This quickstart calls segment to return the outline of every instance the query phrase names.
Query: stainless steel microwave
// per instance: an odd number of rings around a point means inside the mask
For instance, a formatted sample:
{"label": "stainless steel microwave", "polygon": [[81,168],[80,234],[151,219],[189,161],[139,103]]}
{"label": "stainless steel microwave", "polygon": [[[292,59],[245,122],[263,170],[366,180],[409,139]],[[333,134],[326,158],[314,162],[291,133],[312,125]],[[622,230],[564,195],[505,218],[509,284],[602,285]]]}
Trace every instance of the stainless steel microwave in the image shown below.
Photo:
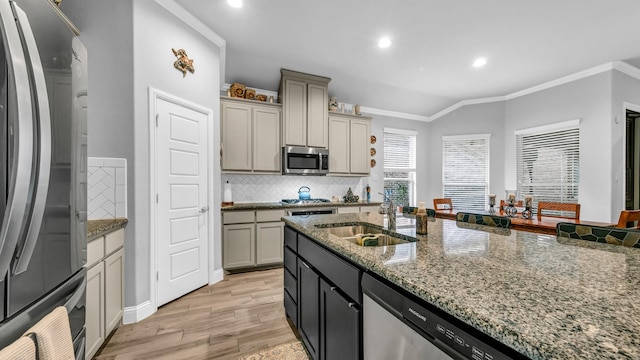
{"label": "stainless steel microwave", "polygon": [[327,149],[317,148],[288,146],[282,148],[282,175],[325,175],[329,172],[328,156],[329,154]]}

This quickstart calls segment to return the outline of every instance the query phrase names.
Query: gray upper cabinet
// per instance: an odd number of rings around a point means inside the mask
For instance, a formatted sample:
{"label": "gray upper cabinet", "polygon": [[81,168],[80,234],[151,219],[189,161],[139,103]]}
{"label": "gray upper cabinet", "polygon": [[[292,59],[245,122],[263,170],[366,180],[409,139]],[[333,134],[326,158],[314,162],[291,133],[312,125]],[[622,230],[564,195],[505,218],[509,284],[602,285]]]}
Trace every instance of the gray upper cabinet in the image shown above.
{"label": "gray upper cabinet", "polygon": [[221,162],[223,171],[228,172],[259,173],[280,173],[280,128],[281,104],[270,104],[254,101],[230,98],[222,98],[221,103],[221,137],[222,155]]}
{"label": "gray upper cabinet", "polygon": [[283,146],[304,146],[324,148],[328,148],[328,88],[329,78],[281,69],[281,80],[279,92],[279,98],[282,103],[283,109]]}
{"label": "gray upper cabinet", "polygon": [[340,175],[367,176],[370,172],[370,126],[371,118],[362,116],[331,113],[329,117],[329,166],[330,174]]}

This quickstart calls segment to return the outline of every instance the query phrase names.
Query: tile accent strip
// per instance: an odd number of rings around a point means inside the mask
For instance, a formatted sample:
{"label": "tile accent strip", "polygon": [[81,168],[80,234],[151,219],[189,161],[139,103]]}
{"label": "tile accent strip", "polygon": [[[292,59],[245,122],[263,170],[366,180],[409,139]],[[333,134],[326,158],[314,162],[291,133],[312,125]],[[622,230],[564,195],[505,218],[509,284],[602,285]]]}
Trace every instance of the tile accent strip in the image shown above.
{"label": "tile accent strip", "polygon": [[89,157],[88,160],[88,219],[93,220],[119,218],[127,218],[127,206],[126,159],[122,158],[103,158]]}

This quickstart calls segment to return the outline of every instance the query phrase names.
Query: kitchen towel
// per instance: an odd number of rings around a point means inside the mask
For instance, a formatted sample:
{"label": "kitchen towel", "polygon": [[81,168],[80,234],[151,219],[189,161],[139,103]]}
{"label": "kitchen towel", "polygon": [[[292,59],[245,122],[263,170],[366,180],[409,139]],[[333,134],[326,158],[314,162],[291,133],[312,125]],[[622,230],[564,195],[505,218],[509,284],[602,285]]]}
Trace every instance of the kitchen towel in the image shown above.
{"label": "kitchen towel", "polygon": [[59,306],[37,323],[24,334],[26,336],[31,334],[35,335],[39,360],[74,360],[75,357],[68,315],[65,307]]}
{"label": "kitchen towel", "polygon": [[17,340],[1,350],[0,351],[0,360],[36,360],[36,346],[34,342],[31,337],[22,337]]}

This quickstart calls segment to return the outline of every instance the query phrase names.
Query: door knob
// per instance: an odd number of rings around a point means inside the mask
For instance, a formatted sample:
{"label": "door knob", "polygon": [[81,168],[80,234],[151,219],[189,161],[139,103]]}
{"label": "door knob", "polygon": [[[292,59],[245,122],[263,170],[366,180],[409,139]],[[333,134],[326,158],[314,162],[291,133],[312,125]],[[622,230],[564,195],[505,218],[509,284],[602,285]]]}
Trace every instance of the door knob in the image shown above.
{"label": "door knob", "polygon": [[208,211],[209,210],[208,206],[204,206],[206,207],[202,207],[199,211],[199,213],[204,213]]}

